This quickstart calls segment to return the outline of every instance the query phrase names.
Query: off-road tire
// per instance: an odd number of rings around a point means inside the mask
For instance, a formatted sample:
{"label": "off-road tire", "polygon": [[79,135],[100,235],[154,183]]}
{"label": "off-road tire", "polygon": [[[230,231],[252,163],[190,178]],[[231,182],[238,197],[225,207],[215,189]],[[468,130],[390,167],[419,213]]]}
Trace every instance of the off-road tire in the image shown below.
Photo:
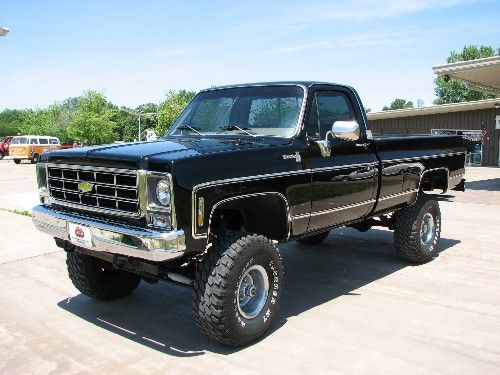
{"label": "off-road tire", "polygon": [[102,300],[111,300],[123,297],[130,294],[139,284],[141,280],[140,276],[125,271],[114,269],[110,263],[94,257],[74,251],[67,253],[67,260],[66,260],[69,277],[76,288],[82,293],[91,298]]}
{"label": "off-road tire", "polygon": [[[201,261],[197,265],[193,287],[193,306],[195,318],[198,326],[207,337],[216,342],[226,345],[235,347],[244,345],[254,341],[263,335],[269,328],[276,317],[282,296],[283,290],[283,276],[284,272],[281,257],[278,250],[274,244],[264,236],[240,232],[227,232],[218,236]],[[246,272],[256,266],[264,269],[269,281],[269,288],[265,303],[260,311],[255,317],[248,319],[240,312],[238,301],[238,289]]]}
{"label": "off-road tire", "polygon": [[324,232],[320,233],[310,236],[297,240],[297,242],[303,245],[317,245],[322,243],[328,236],[329,234],[329,231]]}
{"label": "off-road tire", "polygon": [[20,164],[21,163],[21,159],[14,159],[14,163],[16,164]]}
{"label": "off-road tire", "polygon": [[[437,201],[428,196],[421,194],[414,205],[401,209],[394,214],[394,237],[396,253],[402,258],[413,263],[424,263],[430,261],[438,255],[438,242],[440,237],[441,225],[441,217],[439,205]],[[426,213],[430,213],[433,217],[435,228],[435,232],[431,239],[427,244],[422,243],[420,232],[423,218]]]}

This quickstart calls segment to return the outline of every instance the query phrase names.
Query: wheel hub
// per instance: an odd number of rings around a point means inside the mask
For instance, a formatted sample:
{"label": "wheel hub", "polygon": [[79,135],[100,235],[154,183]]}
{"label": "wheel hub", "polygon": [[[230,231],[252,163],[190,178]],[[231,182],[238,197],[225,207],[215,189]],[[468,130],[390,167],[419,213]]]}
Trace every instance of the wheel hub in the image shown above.
{"label": "wheel hub", "polygon": [[262,310],[267,300],[269,289],[269,279],[266,271],[261,265],[253,265],[246,271],[241,279],[238,289],[237,303],[240,314],[247,319],[251,319],[257,316]]}
{"label": "wheel hub", "polygon": [[422,244],[425,245],[429,244],[434,238],[435,236],[435,224],[434,219],[431,213],[428,212],[423,216],[420,229],[420,239]]}

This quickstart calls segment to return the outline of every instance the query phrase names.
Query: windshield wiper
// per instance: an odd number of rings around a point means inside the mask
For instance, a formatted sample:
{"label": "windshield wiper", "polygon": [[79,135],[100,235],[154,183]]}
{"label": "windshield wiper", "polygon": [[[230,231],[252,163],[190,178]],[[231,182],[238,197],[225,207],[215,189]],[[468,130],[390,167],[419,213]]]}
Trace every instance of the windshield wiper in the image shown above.
{"label": "windshield wiper", "polygon": [[253,137],[257,136],[255,134],[248,131],[246,131],[250,129],[248,128],[243,128],[236,125],[230,125],[222,127],[219,128],[225,131],[233,131],[238,130],[247,134]]}
{"label": "windshield wiper", "polygon": [[176,132],[178,130],[189,130],[197,133],[198,134],[203,136],[204,134],[199,131],[195,128],[187,124],[183,124],[176,128]]}

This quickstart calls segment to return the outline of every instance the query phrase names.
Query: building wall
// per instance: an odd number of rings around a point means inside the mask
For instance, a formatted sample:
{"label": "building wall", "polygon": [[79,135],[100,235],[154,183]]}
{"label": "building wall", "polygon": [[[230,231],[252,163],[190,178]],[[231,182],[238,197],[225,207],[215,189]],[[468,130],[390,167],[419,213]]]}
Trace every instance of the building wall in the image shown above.
{"label": "building wall", "polygon": [[489,139],[486,145],[483,146],[483,165],[488,166],[498,166],[499,154],[499,144],[500,130],[495,130],[495,116],[500,115],[500,111],[495,109],[485,109],[481,110],[477,110],[448,113],[424,115],[389,119],[373,120],[368,120],[373,134],[430,134],[432,129],[480,130],[482,129],[483,122],[487,127]]}

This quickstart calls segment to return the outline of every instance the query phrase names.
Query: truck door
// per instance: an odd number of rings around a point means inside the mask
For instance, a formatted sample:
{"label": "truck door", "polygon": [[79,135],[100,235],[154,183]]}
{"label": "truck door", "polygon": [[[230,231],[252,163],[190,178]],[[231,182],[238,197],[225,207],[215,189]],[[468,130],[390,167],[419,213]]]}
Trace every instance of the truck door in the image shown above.
{"label": "truck door", "polygon": [[[313,231],[348,222],[361,218],[368,214],[374,206],[378,181],[378,163],[374,150],[374,145],[367,137],[363,110],[353,92],[342,88],[334,90],[319,90],[314,93],[306,121],[306,131],[310,139],[308,151],[305,155],[305,161],[312,174],[311,197],[311,212],[308,231]],[[335,121],[351,121],[356,120],[361,126],[361,138],[356,141],[347,141],[335,139],[331,145],[331,152],[329,156],[322,152],[316,140],[323,140]]]}

